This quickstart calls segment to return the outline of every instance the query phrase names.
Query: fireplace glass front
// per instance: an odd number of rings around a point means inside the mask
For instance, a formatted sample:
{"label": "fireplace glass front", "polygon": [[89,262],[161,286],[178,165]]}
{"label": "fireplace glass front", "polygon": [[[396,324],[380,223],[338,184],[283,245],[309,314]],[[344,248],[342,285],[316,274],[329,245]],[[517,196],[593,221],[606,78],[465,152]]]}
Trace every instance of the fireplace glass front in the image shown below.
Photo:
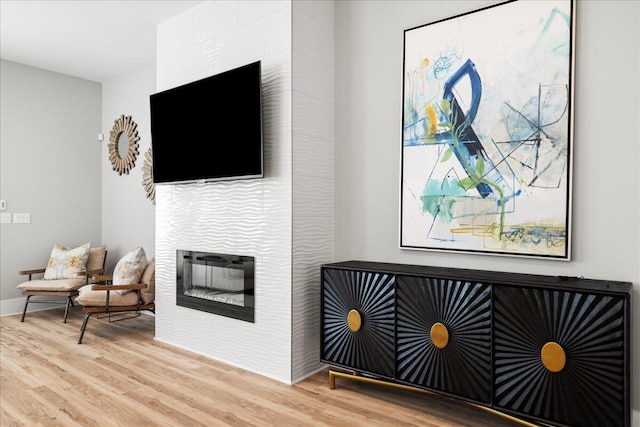
{"label": "fireplace glass front", "polygon": [[254,257],[182,250],[177,250],[177,264],[176,268],[177,290],[177,305],[246,321],[254,322],[254,287],[255,261]]}

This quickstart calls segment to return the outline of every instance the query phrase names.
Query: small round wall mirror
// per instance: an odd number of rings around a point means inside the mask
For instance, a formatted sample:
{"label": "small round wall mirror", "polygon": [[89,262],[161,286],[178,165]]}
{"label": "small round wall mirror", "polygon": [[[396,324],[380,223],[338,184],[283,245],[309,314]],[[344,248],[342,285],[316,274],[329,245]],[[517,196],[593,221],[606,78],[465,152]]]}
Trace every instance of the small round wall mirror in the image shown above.
{"label": "small round wall mirror", "polygon": [[122,132],[119,137],[117,145],[118,153],[121,158],[126,158],[129,148],[129,143],[130,143],[128,135],[126,133]]}
{"label": "small round wall mirror", "polygon": [[120,175],[124,173],[128,174],[131,169],[135,166],[136,159],[139,153],[138,148],[139,146],[138,141],[140,140],[137,130],[137,124],[133,121],[131,116],[122,115],[114,121],[114,125],[110,132],[110,141],[108,145],[109,151],[109,159],[112,164],[112,168]]}

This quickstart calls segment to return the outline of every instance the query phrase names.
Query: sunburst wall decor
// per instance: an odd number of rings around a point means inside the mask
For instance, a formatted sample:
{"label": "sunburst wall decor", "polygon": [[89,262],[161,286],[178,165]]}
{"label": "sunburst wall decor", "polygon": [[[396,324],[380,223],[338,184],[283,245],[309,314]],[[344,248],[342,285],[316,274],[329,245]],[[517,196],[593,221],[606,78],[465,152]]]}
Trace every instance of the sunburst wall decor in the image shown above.
{"label": "sunburst wall decor", "polygon": [[155,206],[155,185],[153,181],[153,171],[152,154],[152,150],[150,147],[144,154],[145,159],[144,160],[142,168],[143,168],[143,174],[142,185],[145,190],[146,196]]}
{"label": "sunburst wall decor", "polygon": [[[136,158],[139,153],[138,149],[139,145],[138,142],[140,138],[137,131],[137,123],[133,121],[131,116],[122,115],[116,119],[110,133],[110,141],[108,145],[109,153],[109,159],[112,164],[112,168],[120,175],[124,173],[128,174],[135,165]],[[127,153],[123,158],[120,154],[118,145],[122,133],[128,137],[128,148]]]}

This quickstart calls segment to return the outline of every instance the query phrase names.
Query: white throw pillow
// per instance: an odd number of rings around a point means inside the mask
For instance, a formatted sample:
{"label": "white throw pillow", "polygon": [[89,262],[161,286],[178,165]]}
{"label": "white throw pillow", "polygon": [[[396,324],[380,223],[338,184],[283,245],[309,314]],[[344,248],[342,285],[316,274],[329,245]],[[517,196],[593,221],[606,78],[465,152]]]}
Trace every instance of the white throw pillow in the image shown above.
{"label": "white throw pillow", "polygon": [[[148,263],[145,251],[142,247],[138,247],[128,253],[119,260],[114,270],[113,277],[113,285],[126,284],[137,284]],[[118,292],[121,296],[130,291],[124,290],[118,290]]]}
{"label": "white throw pillow", "polygon": [[85,277],[78,274],[85,271],[91,247],[91,243],[89,242],[77,247],[71,249],[58,244],[54,245],[43,277],[45,280],[74,279]]}

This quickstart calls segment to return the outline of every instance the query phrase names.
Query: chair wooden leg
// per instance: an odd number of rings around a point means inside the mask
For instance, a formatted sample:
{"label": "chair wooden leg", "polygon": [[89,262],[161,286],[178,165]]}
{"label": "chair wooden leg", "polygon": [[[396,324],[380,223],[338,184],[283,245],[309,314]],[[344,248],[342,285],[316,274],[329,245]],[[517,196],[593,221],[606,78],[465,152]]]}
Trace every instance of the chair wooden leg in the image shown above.
{"label": "chair wooden leg", "polygon": [[23,310],[22,319],[21,317],[21,322],[24,322],[25,317],[29,300],[31,296],[32,295],[28,295],[26,299],[25,305]]}
{"label": "chair wooden leg", "polygon": [[81,329],[80,338],[79,336],[78,344],[82,344],[82,340],[86,327],[88,321],[90,316],[91,316],[91,313],[86,313],[85,315]]}
{"label": "chair wooden leg", "polygon": [[69,296],[68,295],[65,307],[65,311],[64,316],[63,323],[67,323],[68,312],[70,305],[73,305],[72,298],[73,297]]}

